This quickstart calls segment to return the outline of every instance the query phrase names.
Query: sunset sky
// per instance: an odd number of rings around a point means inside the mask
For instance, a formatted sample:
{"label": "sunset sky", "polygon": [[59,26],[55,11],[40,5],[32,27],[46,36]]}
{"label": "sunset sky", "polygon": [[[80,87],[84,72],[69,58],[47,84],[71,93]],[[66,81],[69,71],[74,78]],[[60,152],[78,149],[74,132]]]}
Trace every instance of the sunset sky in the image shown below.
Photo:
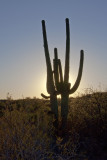
{"label": "sunset sky", "polygon": [[51,61],[53,61],[54,52],[54,48],[57,47],[58,49],[59,58],[61,59],[63,68],[64,70],[65,58],[66,31],[65,24],[65,18],[69,18],[70,26],[70,39],[71,37],[70,46],[70,78],[71,86],[73,85],[76,79],[78,72],[80,56],[80,50],[83,49],[84,51],[84,63],[83,74],[80,85],[76,93],[80,92],[81,94],[87,88],[93,87],[93,89],[100,89],[103,91],[107,91],[107,0],[0,0],[0,99],[6,98],[8,91],[13,99],[25,97],[41,97],[40,94],[43,93],[47,95],[46,88],[46,65],[43,45],[43,41],[42,28],[41,21],[44,19],[46,23],[47,35]]}

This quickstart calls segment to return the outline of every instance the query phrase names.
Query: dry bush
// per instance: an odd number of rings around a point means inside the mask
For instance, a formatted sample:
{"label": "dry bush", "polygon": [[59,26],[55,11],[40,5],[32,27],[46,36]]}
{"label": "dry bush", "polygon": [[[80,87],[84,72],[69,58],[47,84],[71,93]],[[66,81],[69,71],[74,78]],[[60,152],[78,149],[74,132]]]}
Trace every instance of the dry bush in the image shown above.
{"label": "dry bush", "polygon": [[[101,159],[105,160],[107,158],[106,151],[106,145],[107,123],[107,93],[97,92],[93,92],[92,90],[88,90],[84,95],[79,96],[75,98],[71,98],[69,104],[69,109],[68,124],[66,132],[65,138],[57,134],[53,124],[54,124],[54,119],[53,115],[50,110],[49,101],[46,101],[38,99],[31,99],[29,98],[17,101],[9,99],[6,101],[0,101],[0,160],[30,160],[28,159],[37,160],[52,160],[56,159],[61,160],[92,160],[96,159],[100,160]],[[62,132],[59,127],[57,132]]]}
{"label": "dry bush", "polygon": [[[5,109],[3,114],[4,114],[0,119],[0,159],[5,160],[11,160],[18,159],[16,160],[25,159],[44,159],[44,156],[47,155],[51,156],[51,152],[50,147],[51,138],[50,138],[54,129],[50,123],[52,123],[52,119],[48,116],[47,116],[42,107],[38,109],[39,110],[35,113],[32,113],[32,106],[28,106],[31,107],[30,110],[26,107],[25,109],[22,107],[21,106],[19,110],[17,110],[17,104],[14,104],[14,106],[8,104],[8,107]],[[10,111],[10,105],[12,109]]]}

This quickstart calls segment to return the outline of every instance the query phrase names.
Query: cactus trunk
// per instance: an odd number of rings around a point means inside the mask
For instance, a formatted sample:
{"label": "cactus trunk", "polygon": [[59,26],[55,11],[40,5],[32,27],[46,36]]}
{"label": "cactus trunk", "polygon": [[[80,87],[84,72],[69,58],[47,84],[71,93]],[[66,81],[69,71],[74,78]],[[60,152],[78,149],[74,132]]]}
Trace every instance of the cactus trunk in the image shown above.
{"label": "cactus trunk", "polygon": [[50,100],[51,110],[54,115],[55,119],[55,121],[54,125],[57,129],[58,125],[58,110],[57,97],[56,95],[50,95]]}
{"label": "cactus trunk", "polygon": [[62,124],[62,128],[66,128],[67,119],[68,113],[68,104],[69,94],[61,94],[61,110]]}

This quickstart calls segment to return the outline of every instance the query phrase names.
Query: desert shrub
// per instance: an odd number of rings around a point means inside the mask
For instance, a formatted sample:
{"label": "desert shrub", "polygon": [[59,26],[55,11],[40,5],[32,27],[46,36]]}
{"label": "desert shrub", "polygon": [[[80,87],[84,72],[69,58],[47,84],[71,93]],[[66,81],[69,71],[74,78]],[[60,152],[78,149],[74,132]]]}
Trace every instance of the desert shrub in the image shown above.
{"label": "desert shrub", "polygon": [[[42,108],[39,108],[37,112],[35,113],[32,112],[32,109],[30,110],[27,109],[27,106],[24,111],[23,105],[20,109],[21,110],[17,110],[17,106],[16,104],[16,108],[14,104],[14,106],[12,110],[9,109],[9,106],[6,108],[0,120],[0,152],[1,150],[0,158],[5,160],[10,159],[12,160],[17,159],[43,159],[43,157],[47,154],[48,156],[50,152],[51,153],[50,147],[51,139],[53,131],[54,130],[52,125],[50,125],[50,123],[52,124],[52,121],[50,117],[46,115]],[[37,116],[37,119],[34,119],[35,115]],[[31,106],[30,106],[28,107],[33,107]]]}
{"label": "desert shrub", "polygon": [[89,157],[91,160],[94,154],[95,156],[94,159],[98,159],[96,157],[98,156],[97,153],[100,154],[99,157],[101,156],[102,152],[105,152],[106,144],[107,126],[107,93],[95,92],[90,93],[92,94],[85,94],[81,96],[83,97],[77,97],[71,100],[73,101],[70,102],[69,115],[69,122],[70,120],[69,126],[71,133],[76,132],[74,133],[78,133],[79,137],[80,149],[85,155],[85,151],[86,153]]}
{"label": "desert shrub", "polygon": [[[72,122],[72,127],[76,129],[76,128],[80,130],[80,129],[85,128],[89,129],[90,127],[94,126],[98,127],[100,131],[102,127],[102,126],[106,125],[107,119],[106,120],[107,110],[106,112],[107,106],[107,94],[101,93],[94,93],[90,95],[85,95],[81,97],[78,97],[74,99],[72,99],[72,102],[70,104],[69,118]],[[95,129],[97,128],[92,128]]]}
{"label": "desert shrub", "polygon": [[[0,101],[0,113],[2,113],[0,117],[0,160],[30,160],[28,159],[36,160],[52,160],[56,159],[61,160],[86,160],[84,159],[90,160],[99,158],[102,159],[106,159],[106,145],[107,123],[107,93],[95,92],[92,91],[91,93],[87,93],[83,95],[79,96],[75,98],[71,98],[69,102],[69,109],[68,124],[65,137],[63,137],[58,133],[62,132],[59,124],[58,132],[54,127],[54,117],[50,109],[50,105],[48,100],[34,99],[26,98],[28,99],[17,100],[7,99],[9,100]],[[58,103],[60,104],[60,100]],[[60,112],[60,106],[59,109]],[[60,117],[59,120],[60,123]]]}

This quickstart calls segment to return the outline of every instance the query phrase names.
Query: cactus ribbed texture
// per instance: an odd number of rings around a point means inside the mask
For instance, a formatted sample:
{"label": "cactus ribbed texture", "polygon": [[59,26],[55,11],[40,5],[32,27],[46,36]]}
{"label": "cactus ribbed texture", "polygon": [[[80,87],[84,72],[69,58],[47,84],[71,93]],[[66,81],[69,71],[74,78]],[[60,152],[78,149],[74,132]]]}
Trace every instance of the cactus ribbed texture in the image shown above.
{"label": "cactus ribbed texture", "polygon": [[71,88],[70,89],[71,84],[69,82],[69,68],[70,50],[70,31],[69,24],[69,20],[67,17],[66,22],[66,50],[65,59],[65,63],[64,78],[63,76],[61,62],[59,58],[58,60],[58,52],[56,47],[54,50],[53,68],[53,72],[52,69],[49,53],[47,38],[46,31],[45,22],[43,19],[42,22],[43,38],[44,44],[44,48],[46,61],[47,69],[47,91],[50,96],[46,96],[43,94],[41,94],[42,97],[48,99],[46,98],[50,98],[51,108],[54,114],[57,122],[58,120],[58,112],[57,95],[60,94],[61,96],[61,108],[62,126],[65,127],[66,127],[67,118],[68,114],[68,106],[69,94],[73,94],[77,89],[80,83],[82,75],[83,67],[84,56],[84,52],[82,49],[80,52],[80,64],[77,78],[75,83],[73,87]]}

